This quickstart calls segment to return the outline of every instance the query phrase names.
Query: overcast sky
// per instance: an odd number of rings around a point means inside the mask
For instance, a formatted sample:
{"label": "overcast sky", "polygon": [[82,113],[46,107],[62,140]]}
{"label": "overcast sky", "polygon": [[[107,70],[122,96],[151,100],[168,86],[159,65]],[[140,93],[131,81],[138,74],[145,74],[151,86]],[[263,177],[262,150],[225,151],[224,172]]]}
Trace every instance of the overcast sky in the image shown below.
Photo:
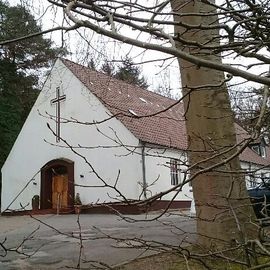
{"label": "overcast sky", "polygon": [[[154,51],[145,51],[113,40],[99,35],[88,29],[79,29],[80,34],[74,31],[64,34],[59,31],[45,35],[51,38],[57,46],[61,46],[62,40],[63,38],[71,53],[71,55],[66,56],[71,60],[84,64],[87,64],[85,58],[93,57],[97,64],[99,62],[107,58],[114,61],[117,65],[126,55],[132,58],[135,63],[139,63],[143,62],[142,69],[143,74],[147,79],[151,90],[158,87],[159,84],[165,83],[173,89],[175,93],[178,93],[180,88],[180,78],[178,65],[177,61],[172,59],[165,62],[161,61],[157,62],[150,62],[153,60],[162,59],[170,56]],[[61,9],[50,8],[47,1],[42,1],[29,1],[34,4],[30,10],[31,12],[42,26],[43,30],[62,24],[63,13]],[[21,0],[9,0],[10,5],[20,4]],[[80,35],[85,36],[88,42],[81,42],[82,39]],[[149,63],[144,63],[149,61]]]}
{"label": "overcast sky", "polygon": [[[76,32],[70,32],[65,34],[60,32],[56,32],[46,35],[49,37],[60,47],[63,38],[71,53],[67,58],[83,64],[88,64],[84,60],[93,57],[97,64],[106,58],[114,61],[117,63],[127,55],[132,58],[135,63],[137,63],[164,58],[167,55],[153,51],[145,51],[113,40],[99,35],[88,29],[80,29],[79,34]],[[142,70],[150,85],[150,89],[156,88],[160,84],[164,82],[172,88],[173,88],[175,92],[180,92],[180,78],[177,60],[169,60],[165,62],[153,62],[142,64]],[[44,30],[62,24],[63,12],[60,8],[49,7],[48,2],[39,0],[35,1],[29,1],[33,3],[33,7],[30,9],[42,26]],[[243,60],[238,58],[237,61],[232,57],[227,57],[224,62],[237,64]],[[257,74],[265,71],[257,67],[250,70]],[[24,0],[9,0],[10,5],[15,5]],[[82,42],[81,36],[86,37],[87,42]],[[242,63],[247,64],[249,61],[245,58]],[[238,83],[240,78],[233,80],[233,83]]]}

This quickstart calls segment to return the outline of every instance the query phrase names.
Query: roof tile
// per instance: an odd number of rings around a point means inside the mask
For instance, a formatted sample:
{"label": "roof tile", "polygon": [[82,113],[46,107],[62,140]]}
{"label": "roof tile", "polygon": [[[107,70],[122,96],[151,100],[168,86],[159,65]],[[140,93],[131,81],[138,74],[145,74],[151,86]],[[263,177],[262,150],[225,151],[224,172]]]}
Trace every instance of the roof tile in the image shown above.
{"label": "roof tile", "polygon": [[[114,115],[139,139],[144,142],[183,150],[187,149],[187,136],[184,118],[183,117],[184,108],[182,103],[141,88],[116,79],[65,59],[60,59],[82,83],[95,95],[99,98],[99,99],[110,111]],[[267,146],[267,158],[262,158],[254,151],[247,147],[240,155],[240,160],[262,165],[270,165],[270,150]],[[242,128],[239,125],[235,124],[236,133],[238,142],[249,137],[248,133]]]}

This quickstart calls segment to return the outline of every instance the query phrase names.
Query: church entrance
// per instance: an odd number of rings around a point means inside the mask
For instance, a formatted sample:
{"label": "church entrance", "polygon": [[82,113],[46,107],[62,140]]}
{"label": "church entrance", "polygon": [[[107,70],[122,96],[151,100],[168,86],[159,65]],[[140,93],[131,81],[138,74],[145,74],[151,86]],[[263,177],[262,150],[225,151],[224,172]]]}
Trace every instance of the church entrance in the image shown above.
{"label": "church entrance", "polygon": [[60,160],[54,160],[47,163],[41,170],[41,183],[40,206],[41,209],[55,209],[72,208],[74,203],[74,163],[71,161],[59,159]]}
{"label": "church entrance", "polygon": [[67,208],[68,206],[68,200],[67,202],[68,194],[68,181],[67,168],[63,166],[61,166],[54,169],[53,168],[52,185],[52,208],[54,209]]}

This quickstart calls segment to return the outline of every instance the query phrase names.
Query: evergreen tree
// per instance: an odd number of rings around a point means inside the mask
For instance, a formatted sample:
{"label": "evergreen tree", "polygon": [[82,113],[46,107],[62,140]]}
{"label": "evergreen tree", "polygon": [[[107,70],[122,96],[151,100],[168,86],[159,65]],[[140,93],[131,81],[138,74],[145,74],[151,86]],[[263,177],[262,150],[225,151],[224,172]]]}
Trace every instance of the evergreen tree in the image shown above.
{"label": "evergreen tree", "polygon": [[[37,91],[34,92],[32,89],[32,84],[30,78],[25,78],[23,74],[17,72],[15,64],[7,60],[1,60],[0,63],[0,138],[2,146],[0,152],[0,166],[2,166],[14,142],[21,127],[23,122],[28,114],[29,108],[35,99]],[[27,97],[22,97],[22,90],[31,95]],[[24,106],[25,103],[29,106]]]}
{"label": "evergreen tree", "polygon": [[95,62],[93,58],[91,57],[90,61],[88,63],[88,67],[93,70],[97,70]]}
{"label": "evergreen tree", "polygon": [[141,76],[141,71],[140,67],[134,65],[133,61],[129,58],[127,57],[118,68],[114,76],[116,78],[127,82],[131,84],[134,84],[145,89],[147,89],[149,85],[148,85],[146,80],[144,76],[142,74]]}
{"label": "evergreen tree", "polygon": [[[49,66],[51,60],[55,58],[55,56],[61,53],[61,49],[52,48],[52,42],[50,39],[46,39],[41,36],[37,36],[33,38],[11,43],[0,48],[0,59],[9,59],[9,61],[16,64],[17,69],[25,70],[41,68],[45,66]],[[34,16],[30,14],[28,10],[24,7],[19,5],[17,6],[10,6],[2,1],[0,0],[0,41],[13,39],[31,34],[42,30],[35,20]],[[62,53],[65,54],[65,49]]]}
{"label": "evergreen tree", "polygon": [[[65,54],[65,50],[60,50],[52,47],[52,41],[41,36],[13,43],[0,47],[0,139],[1,143],[0,152],[0,168],[2,167],[6,158],[36,98],[38,94],[38,78],[37,69],[47,67],[57,56]],[[34,18],[24,7],[20,6],[11,7],[6,3],[0,0],[0,40],[7,40],[16,38],[40,31],[42,27],[38,26]]]}
{"label": "evergreen tree", "polygon": [[110,76],[114,77],[115,75],[115,68],[113,64],[108,62],[106,59],[105,61],[102,65],[100,71]]}

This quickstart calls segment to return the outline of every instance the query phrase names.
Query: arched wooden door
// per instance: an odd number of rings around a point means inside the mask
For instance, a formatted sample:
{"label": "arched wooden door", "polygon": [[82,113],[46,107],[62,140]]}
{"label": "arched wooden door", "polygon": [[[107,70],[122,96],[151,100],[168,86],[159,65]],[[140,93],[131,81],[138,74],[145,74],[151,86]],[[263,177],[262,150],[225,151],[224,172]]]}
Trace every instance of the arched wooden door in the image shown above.
{"label": "arched wooden door", "polygon": [[68,206],[68,175],[66,174],[57,174],[52,176],[52,208],[54,209],[67,208]]}
{"label": "arched wooden door", "polygon": [[72,208],[74,204],[74,164],[72,161],[62,160],[53,160],[47,163],[41,170],[41,181],[40,204],[40,209],[51,209]]}

